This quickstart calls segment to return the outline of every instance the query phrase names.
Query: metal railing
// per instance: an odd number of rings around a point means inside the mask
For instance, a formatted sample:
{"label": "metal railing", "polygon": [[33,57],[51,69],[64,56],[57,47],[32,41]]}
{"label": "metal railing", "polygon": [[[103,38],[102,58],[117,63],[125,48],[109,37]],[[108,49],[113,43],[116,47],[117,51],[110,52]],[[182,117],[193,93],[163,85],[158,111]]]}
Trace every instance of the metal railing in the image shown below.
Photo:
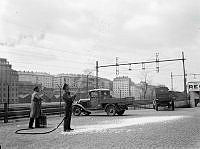
{"label": "metal railing", "polygon": [[[25,118],[29,117],[30,111],[30,104],[21,104],[9,105],[9,108],[7,103],[4,103],[3,106],[1,104],[0,109],[0,121],[4,121],[5,124],[6,122],[7,124],[8,120],[12,119]],[[64,109],[63,104],[62,102],[62,106],[60,109],[60,104],[58,103],[53,103],[49,104],[42,104],[42,113],[46,115],[57,115],[62,114],[64,113]]]}

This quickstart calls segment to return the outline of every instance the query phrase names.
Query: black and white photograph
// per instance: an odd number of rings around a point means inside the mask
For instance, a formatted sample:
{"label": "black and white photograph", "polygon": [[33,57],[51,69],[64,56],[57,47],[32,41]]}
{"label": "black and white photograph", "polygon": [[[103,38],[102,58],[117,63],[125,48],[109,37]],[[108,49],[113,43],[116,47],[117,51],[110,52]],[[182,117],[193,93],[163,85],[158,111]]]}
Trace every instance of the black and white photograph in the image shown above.
{"label": "black and white photograph", "polygon": [[0,0],[0,149],[200,149],[200,0],[195,0]]}

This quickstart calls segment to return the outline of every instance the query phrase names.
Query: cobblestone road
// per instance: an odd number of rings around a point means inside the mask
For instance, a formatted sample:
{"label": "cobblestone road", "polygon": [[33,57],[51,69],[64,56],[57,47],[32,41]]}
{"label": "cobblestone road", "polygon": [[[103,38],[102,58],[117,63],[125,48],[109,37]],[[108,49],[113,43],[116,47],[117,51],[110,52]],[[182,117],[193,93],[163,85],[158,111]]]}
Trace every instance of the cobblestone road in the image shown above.
{"label": "cobblestone road", "polygon": [[[83,149],[108,149],[113,148],[128,149],[139,148],[144,149],[153,148],[180,148],[191,149],[200,148],[200,107],[195,108],[185,109],[177,109],[174,111],[169,111],[162,109],[160,111],[148,110],[127,110],[124,116],[118,116],[110,117],[105,115],[105,113],[99,113],[95,115],[75,117],[72,118],[72,127],[76,130],[64,133],[62,127],[49,134],[43,135],[18,135],[13,132],[18,129],[27,127],[28,121],[26,120],[21,120],[17,122],[11,122],[7,124],[0,122],[0,143],[2,148],[25,149],[41,148],[48,149],[50,148],[55,149],[74,149],[78,148]],[[48,117],[48,128],[36,129],[30,131],[39,132],[46,131],[52,129],[62,118],[54,116],[52,117]]]}

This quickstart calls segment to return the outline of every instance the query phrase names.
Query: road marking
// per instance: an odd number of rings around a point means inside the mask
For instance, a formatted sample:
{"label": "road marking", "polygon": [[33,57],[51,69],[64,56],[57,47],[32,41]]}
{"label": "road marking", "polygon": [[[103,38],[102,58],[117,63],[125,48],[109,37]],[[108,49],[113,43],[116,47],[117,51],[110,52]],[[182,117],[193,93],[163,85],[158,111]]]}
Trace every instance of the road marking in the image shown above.
{"label": "road marking", "polygon": [[107,129],[120,128],[135,125],[144,125],[149,123],[153,123],[164,122],[175,120],[183,118],[187,116],[156,116],[152,117],[147,117],[133,118],[121,119],[108,121],[104,121],[99,124],[89,125],[74,126],[75,131],[65,132],[61,132],[61,134],[68,135],[73,135],[85,133],[93,133],[102,132],[106,132],[109,130]]}

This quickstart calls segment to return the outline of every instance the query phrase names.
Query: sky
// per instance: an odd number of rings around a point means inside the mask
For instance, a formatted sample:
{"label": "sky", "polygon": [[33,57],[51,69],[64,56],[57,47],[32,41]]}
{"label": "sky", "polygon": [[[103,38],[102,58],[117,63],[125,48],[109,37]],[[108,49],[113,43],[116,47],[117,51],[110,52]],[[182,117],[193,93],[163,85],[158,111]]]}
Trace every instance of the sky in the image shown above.
{"label": "sky", "polygon": [[[90,73],[95,75],[95,69],[96,61],[98,61],[100,66],[116,63],[116,57],[118,57],[118,63],[126,63],[148,61],[156,60],[156,53],[159,53],[159,60],[182,58],[182,52],[184,52],[186,69],[186,73],[200,73],[200,57],[199,49],[200,45],[200,0],[108,0],[27,0],[0,0],[0,57],[7,59],[15,70],[30,71],[47,72],[51,74],[68,73]],[[175,61],[173,62],[159,63],[159,73],[156,72],[156,64],[154,63],[143,66],[146,70],[143,70],[141,65],[119,66],[119,76],[127,76],[131,78],[133,82],[137,83],[144,80],[144,74],[147,74],[147,81],[151,84],[157,85],[163,84],[171,88],[170,72],[176,75],[183,74],[182,61]],[[116,75],[116,67],[110,67],[106,68],[99,68],[99,76],[113,80]],[[174,76],[173,87],[176,90],[183,90],[183,77]],[[188,76],[186,81],[200,80],[200,76]],[[128,68],[131,67],[131,72]]]}

